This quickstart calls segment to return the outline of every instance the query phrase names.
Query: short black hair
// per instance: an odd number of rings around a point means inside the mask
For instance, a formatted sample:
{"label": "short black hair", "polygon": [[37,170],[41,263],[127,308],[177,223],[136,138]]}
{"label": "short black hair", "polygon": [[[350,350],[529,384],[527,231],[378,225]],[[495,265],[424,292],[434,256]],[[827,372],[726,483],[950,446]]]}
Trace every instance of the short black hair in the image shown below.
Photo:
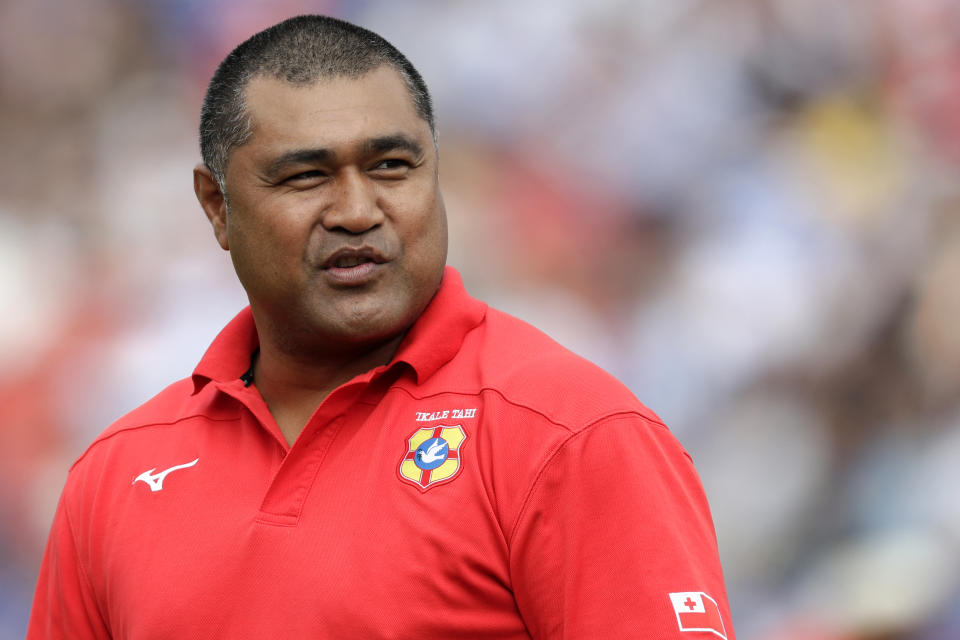
{"label": "short black hair", "polygon": [[418,115],[427,122],[436,141],[436,131],[431,97],[422,77],[405,56],[378,34],[342,20],[320,15],[301,15],[286,20],[255,34],[235,48],[219,65],[209,84],[201,111],[200,130],[200,147],[203,160],[223,190],[229,151],[247,141],[253,131],[243,95],[250,80],[258,76],[272,77],[296,84],[310,84],[322,78],[341,77],[359,77],[383,65],[390,65],[398,71],[405,82]]}

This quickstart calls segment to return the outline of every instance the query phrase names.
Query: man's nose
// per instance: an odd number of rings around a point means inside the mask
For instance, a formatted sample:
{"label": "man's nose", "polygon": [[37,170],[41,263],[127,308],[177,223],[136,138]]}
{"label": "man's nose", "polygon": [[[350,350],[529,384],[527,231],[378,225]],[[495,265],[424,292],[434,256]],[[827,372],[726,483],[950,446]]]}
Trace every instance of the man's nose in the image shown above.
{"label": "man's nose", "polygon": [[354,234],[364,233],[382,223],[384,215],[377,202],[376,187],[362,172],[352,169],[345,169],[337,176],[333,202],[328,205],[322,221],[323,226],[329,230],[341,229]]}

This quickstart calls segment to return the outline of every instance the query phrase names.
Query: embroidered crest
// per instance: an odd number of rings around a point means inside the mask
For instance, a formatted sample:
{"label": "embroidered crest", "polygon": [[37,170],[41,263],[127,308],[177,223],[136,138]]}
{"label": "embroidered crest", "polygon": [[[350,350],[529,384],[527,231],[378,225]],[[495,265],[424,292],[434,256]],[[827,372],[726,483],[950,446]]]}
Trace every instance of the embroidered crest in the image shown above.
{"label": "embroidered crest", "polygon": [[466,438],[466,434],[461,425],[448,426],[438,425],[418,429],[408,438],[408,448],[400,463],[398,474],[404,480],[416,485],[422,492],[433,486],[451,480],[457,475],[461,467],[460,450]]}

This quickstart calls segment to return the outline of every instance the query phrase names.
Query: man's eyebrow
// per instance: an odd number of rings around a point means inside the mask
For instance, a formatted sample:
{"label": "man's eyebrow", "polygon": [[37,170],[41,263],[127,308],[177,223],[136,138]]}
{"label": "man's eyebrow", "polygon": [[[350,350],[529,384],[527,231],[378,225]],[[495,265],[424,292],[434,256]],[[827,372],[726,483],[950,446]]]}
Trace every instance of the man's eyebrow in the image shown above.
{"label": "man's eyebrow", "polygon": [[[280,174],[288,167],[298,165],[320,164],[333,162],[336,158],[335,152],[328,148],[322,148],[301,149],[287,152],[271,160],[266,169],[265,174],[269,177],[274,177]],[[403,134],[395,134],[366,139],[361,146],[363,153],[370,155],[380,154],[392,151],[406,151],[418,157],[423,154],[423,147],[419,142]]]}
{"label": "man's eyebrow", "polygon": [[364,151],[370,154],[377,154],[392,151],[407,151],[416,156],[420,156],[423,152],[423,148],[421,144],[415,140],[403,134],[395,134],[368,139],[364,144]]}
{"label": "man's eyebrow", "polygon": [[284,169],[292,165],[307,164],[326,163],[331,161],[335,158],[335,154],[332,150],[325,148],[319,148],[315,149],[304,149],[291,151],[283,154],[273,159],[266,168],[266,176],[275,176],[283,172]]}

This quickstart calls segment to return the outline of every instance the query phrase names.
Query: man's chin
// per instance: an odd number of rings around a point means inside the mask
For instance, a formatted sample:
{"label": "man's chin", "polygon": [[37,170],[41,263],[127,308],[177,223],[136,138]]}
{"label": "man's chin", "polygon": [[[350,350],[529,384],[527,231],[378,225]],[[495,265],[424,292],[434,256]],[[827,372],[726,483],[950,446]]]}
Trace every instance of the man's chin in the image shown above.
{"label": "man's chin", "polygon": [[353,353],[358,354],[376,349],[395,340],[406,332],[416,319],[416,314],[388,313],[381,307],[370,309],[368,313],[354,312],[335,322],[322,322],[314,324],[314,335],[321,338],[319,346],[328,352],[340,352],[346,355]]}

